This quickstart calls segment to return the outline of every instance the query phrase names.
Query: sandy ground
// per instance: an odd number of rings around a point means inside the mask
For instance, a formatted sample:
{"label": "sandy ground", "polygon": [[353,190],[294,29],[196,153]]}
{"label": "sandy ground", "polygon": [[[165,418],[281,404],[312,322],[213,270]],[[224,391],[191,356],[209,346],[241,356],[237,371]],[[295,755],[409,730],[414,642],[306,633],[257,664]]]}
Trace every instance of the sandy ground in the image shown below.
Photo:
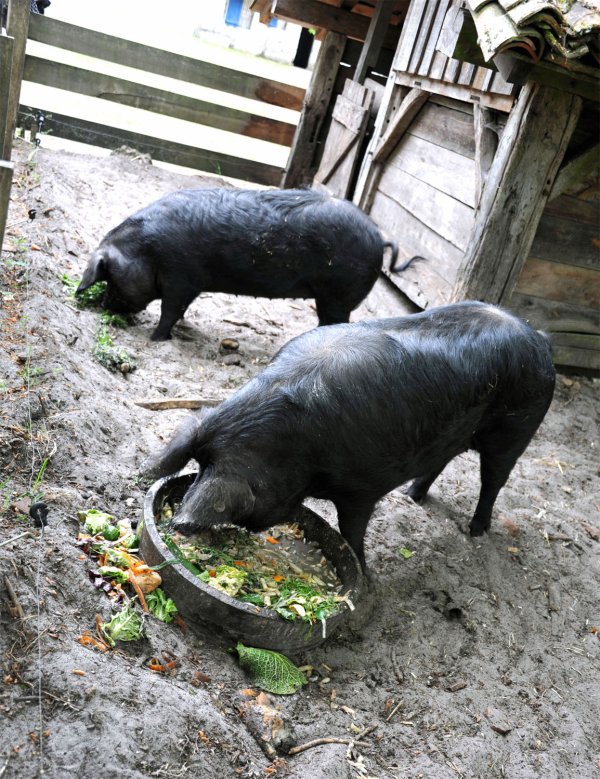
{"label": "sandy ground", "polygon": [[[2,540],[16,539],[0,547],[0,778],[35,777],[234,777],[470,779],[600,777],[600,674],[598,380],[559,375],[552,408],[497,501],[490,535],[474,541],[465,533],[479,487],[476,457],[469,454],[455,460],[435,484],[427,504],[416,506],[398,490],[380,502],[366,535],[367,560],[375,580],[361,611],[369,616],[294,661],[312,667],[311,681],[294,696],[270,696],[270,705],[279,710],[288,746],[326,737],[335,739],[290,756],[284,747],[273,761],[258,742],[250,715],[241,716],[240,692],[252,683],[211,629],[197,633],[151,620],[147,638],[103,654],[76,641],[111,609],[107,597],[88,582],[86,561],[75,543],[77,509],[94,506],[118,516],[139,520],[144,493],[138,478],[138,465],[168,437],[186,411],[151,412],[135,404],[142,397],[223,397],[252,377],[289,338],[317,324],[311,301],[271,301],[202,294],[167,343],[148,342],[159,311],[155,303],[115,338],[137,364],[130,374],[111,373],[91,356],[99,314],[76,309],[59,277],[65,272],[78,279],[94,244],[129,213],[171,190],[190,185],[190,179],[121,157],[102,159],[42,149],[28,162],[29,145],[17,146],[18,163],[0,277],[0,472]],[[368,318],[400,310],[382,281],[352,318]],[[33,497],[43,498],[50,508],[49,524],[42,537],[26,516]],[[165,652],[177,659],[176,669],[164,675],[147,669],[145,660]],[[239,351],[227,356],[219,346],[225,337],[239,340]],[[312,503],[334,525],[331,506]],[[339,743],[369,728],[359,744]],[[415,552],[408,560],[398,552],[403,546]]]}

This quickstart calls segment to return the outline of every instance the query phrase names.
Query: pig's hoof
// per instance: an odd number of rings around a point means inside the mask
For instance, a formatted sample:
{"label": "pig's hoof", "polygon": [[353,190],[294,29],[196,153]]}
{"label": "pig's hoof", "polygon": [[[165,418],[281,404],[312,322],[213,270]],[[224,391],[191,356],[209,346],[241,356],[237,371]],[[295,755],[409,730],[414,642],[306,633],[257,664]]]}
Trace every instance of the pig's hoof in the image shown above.
{"label": "pig's hoof", "polygon": [[477,524],[470,523],[469,532],[471,537],[479,537],[484,535],[489,529],[489,524],[488,526]]}
{"label": "pig's hoof", "polygon": [[165,335],[160,333],[154,332],[156,333],[153,333],[150,339],[153,342],[157,342],[170,340],[171,338],[172,337],[170,333]]}
{"label": "pig's hoof", "polygon": [[424,492],[417,488],[409,487],[404,491],[407,496],[412,499],[415,503],[419,504],[424,501],[427,495],[426,491]]}

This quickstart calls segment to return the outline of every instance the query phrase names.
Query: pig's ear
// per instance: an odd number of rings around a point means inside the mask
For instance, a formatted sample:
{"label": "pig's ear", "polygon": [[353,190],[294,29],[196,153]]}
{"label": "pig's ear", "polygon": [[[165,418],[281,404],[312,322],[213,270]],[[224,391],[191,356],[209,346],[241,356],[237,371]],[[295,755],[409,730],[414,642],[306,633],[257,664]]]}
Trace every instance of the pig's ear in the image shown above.
{"label": "pig's ear", "polygon": [[196,482],[187,492],[181,507],[181,516],[202,517],[202,524],[210,525],[242,520],[252,512],[255,502],[255,496],[248,482],[234,473],[218,475],[210,473],[199,477]]}
{"label": "pig's ear", "polygon": [[141,466],[141,475],[148,480],[154,480],[175,473],[183,468],[193,456],[199,443],[201,423],[197,417],[189,417],[184,422],[164,449],[151,457]]}
{"label": "pig's ear", "polygon": [[81,293],[98,281],[104,281],[108,279],[105,257],[102,251],[96,250],[90,259],[84,272],[80,283],[75,294]]}

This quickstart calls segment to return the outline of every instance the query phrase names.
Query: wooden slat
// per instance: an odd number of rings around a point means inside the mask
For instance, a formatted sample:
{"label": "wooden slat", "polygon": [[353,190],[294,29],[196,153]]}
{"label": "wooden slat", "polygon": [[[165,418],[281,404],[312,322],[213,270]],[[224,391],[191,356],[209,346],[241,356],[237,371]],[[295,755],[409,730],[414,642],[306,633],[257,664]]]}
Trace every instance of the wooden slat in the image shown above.
{"label": "wooden slat", "polygon": [[591,308],[600,309],[600,270],[596,269],[583,268],[572,265],[529,257],[522,270],[515,288],[516,292],[545,299],[571,303]]}
{"label": "wooden slat", "polygon": [[494,58],[494,62],[505,81],[512,84],[523,85],[531,81],[585,98],[594,101],[598,101],[598,78],[596,69],[590,69],[590,76],[586,73],[579,73],[575,71],[576,63],[572,62],[569,68],[554,64],[544,60],[534,63],[526,57],[513,51],[509,53],[498,54]]}
{"label": "wooden slat", "polygon": [[432,99],[419,114],[418,121],[413,123],[410,129],[410,133],[430,142],[471,159],[475,159],[475,141],[472,109],[470,105],[466,103],[466,107],[470,109],[470,114],[454,110],[438,105]]}
{"label": "wooden slat", "polygon": [[425,264],[431,267],[450,288],[454,282],[456,271],[463,256],[463,252],[439,235],[431,225],[425,224],[379,189],[375,194],[371,216],[384,232],[393,238],[404,251],[406,258],[417,255],[426,257],[427,263],[419,262],[414,264],[414,268],[407,269],[404,273],[420,273]]}
{"label": "wooden slat", "polygon": [[480,104],[507,113],[511,110],[514,100],[512,96],[477,91],[468,86],[459,85],[436,80],[428,77],[419,76],[398,72],[395,77],[397,83],[412,87],[416,87],[437,94],[442,95],[469,102],[476,98]]}
{"label": "wooden slat", "polygon": [[[10,160],[19,104],[19,98],[25,55],[25,48],[27,39],[30,16],[30,0],[11,0],[8,7],[7,30],[8,35],[13,39],[12,50],[12,65],[8,90],[8,97],[6,109],[6,114],[0,114],[0,122],[4,123],[2,156],[3,160]],[[7,75],[4,71],[2,75]]]}
{"label": "wooden slat", "polygon": [[576,124],[581,107],[581,99],[568,94],[531,84],[523,89],[503,131],[477,214],[477,219],[452,299],[483,299],[493,302],[501,302],[509,298],[532,244],[539,221],[549,193],[549,182],[553,182]]}
{"label": "wooden slat", "polygon": [[474,209],[475,203],[475,194],[476,166],[474,160],[411,134],[407,133],[387,163],[427,184]]}
{"label": "wooden slat", "polygon": [[[271,7],[271,16],[307,27],[321,28],[331,32],[335,32],[360,41],[366,41],[369,29],[369,18],[334,6],[327,5],[316,0],[273,0]],[[382,46],[395,50],[399,39],[399,31],[397,27],[390,26],[383,38]]]}
{"label": "wooden slat", "polygon": [[332,74],[337,73],[344,49],[345,37],[336,33],[328,33],[321,44],[310,85],[307,91],[302,113],[294,138],[288,162],[281,185],[288,188],[310,184],[315,171],[315,158],[319,140],[319,133],[328,109],[334,85]]}
{"label": "wooden slat", "polygon": [[5,139],[5,135],[7,130],[5,118],[9,116],[9,105],[12,63],[14,38],[4,35],[0,33],[0,118],[0,154],[0,159],[3,158],[3,152]]}
{"label": "wooden slat", "polygon": [[421,60],[418,70],[418,73],[422,75],[431,75],[432,64],[436,51],[444,20],[448,7],[451,3],[451,0],[440,0],[433,20],[431,30]]}
{"label": "wooden slat", "polygon": [[600,309],[575,304],[571,301],[559,301],[549,300],[515,291],[512,295],[508,304],[511,310],[529,321],[535,328],[551,332],[600,333]]}
{"label": "wooden slat", "polygon": [[91,96],[220,129],[246,136],[289,146],[292,141],[295,129],[294,125],[247,112],[204,101],[96,72],[56,62],[51,63],[44,59],[27,55],[25,62],[24,80],[77,93]]}
{"label": "wooden slat", "polygon": [[427,0],[413,0],[410,4],[408,13],[403,25],[399,43],[397,48],[393,66],[393,70],[400,72],[405,72],[408,68],[414,46],[415,40],[419,30],[422,16],[427,5]]}
{"label": "wooden slat", "polygon": [[100,59],[187,82],[201,85],[225,92],[296,110],[301,110],[305,90],[297,87],[210,63],[83,28],[45,16],[33,14],[31,18],[29,37],[33,40]]}
{"label": "wooden slat", "polygon": [[578,197],[567,195],[563,195],[559,197],[548,201],[544,210],[543,216],[549,215],[563,219],[570,219],[580,223],[598,228],[600,228],[600,210],[597,203],[589,202]]}
{"label": "wooden slat", "polygon": [[414,177],[392,166],[388,166],[382,175],[379,189],[401,205],[425,225],[435,225],[436,232],[463,252],[468,245],[474,220],[473,210],[469,207]]}
{"label": "wooden slat", "polygon": [[[541,218],[529,255],[539,259],[557,262],[567,262],[575,266],[592,269],[600,269],[600,225],[597,217],[594,224],[568,218],[556,213],[544,211]],[[582,212],[586,211],[585,206],[595,206],[582,202]]]}
{"label": "wooden slat", "polygon": [[600,163],[600,143],[596,144],[582,152],[561,167],[552,188],[549,199],[552,200],[566,192],[588,176],[591,170],[598,170]]}
{"label": "wooden slat", "polygon": [[[116,149],[123,145],[131,146],[141,153],[148,153],[154,159],[215,174],[277,187],[283,172],[280,168],[225,154],[209,151],[91,122],[77,118],[58,114],[54,112],[46,113],[45,130],[52,132],[55,136],[104,148]],[[22,106],[21,110],[26,116],[30,110]]]}
{"label": "wooden slat", "polygon": [[392,3],[378,3],[375,8],[369,24],[368,32],[359,58],[353,78],[358,84],[364,84],[369,69],[375,65],[384,40],[389,27],[390,20],[394,9]]}
{"label": "wooden slat", "polygon": [[552,337],[553,347],[553,357],[555,364],[565,366],[582,368],[593,371],[596,376],[600,370],[600,336],[565,333],[554,333]]}
{"label": "wooden slat", "polygon": [[0,251],[2,247],[10,198],[13,170],[13,165],[11,162],[0,160]]}
{"label": "wooden slat", "polygon": [[437,7],[437,3],[430,0],[425,6],[420,18],[418,34],[414,42],[410,60],[406,68],[407,72],[414,73],[418,73],[425,47],[430,35],[431,27]]}
{"label": "wooden slat", "polygon": [[429,97],[429,93],[414,88],[404,99],[401,104],[399,109],[395,112],[385,133],[379,142],[373,153],[373,162],[378,163],[383,163],[392,152]]}
{"label": "wooden slat", "polygon": [[487,178],[490,169],[498,146],[498,135],[490,127],[494,117],[494,113],[488,109],[475,104],[474,107],[474,129],[476,150],[475,159],[477,170],[475,178],[476,182],[475,202],[479,203]]}

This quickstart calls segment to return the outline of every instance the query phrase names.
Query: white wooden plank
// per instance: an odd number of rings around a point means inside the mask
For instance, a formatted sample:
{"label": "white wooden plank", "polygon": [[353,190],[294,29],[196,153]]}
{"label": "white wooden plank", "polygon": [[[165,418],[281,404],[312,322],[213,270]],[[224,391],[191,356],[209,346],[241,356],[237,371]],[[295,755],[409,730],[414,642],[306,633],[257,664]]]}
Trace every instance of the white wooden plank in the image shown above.
{"label": "white wooden plank", "polygon": [[397,168],[389,165],[382,175],[378,189],[396,201],[425,225],[435,225],[436,232],[463,252],[468,245],[474,221],[474,213],[472,208]]}
{"label": "white wooden plank", "polygon": [[418,137],[409,131],[389,159],[389,164],[409,174],[474,209],[476,202],[476,164],[472,159]]}

